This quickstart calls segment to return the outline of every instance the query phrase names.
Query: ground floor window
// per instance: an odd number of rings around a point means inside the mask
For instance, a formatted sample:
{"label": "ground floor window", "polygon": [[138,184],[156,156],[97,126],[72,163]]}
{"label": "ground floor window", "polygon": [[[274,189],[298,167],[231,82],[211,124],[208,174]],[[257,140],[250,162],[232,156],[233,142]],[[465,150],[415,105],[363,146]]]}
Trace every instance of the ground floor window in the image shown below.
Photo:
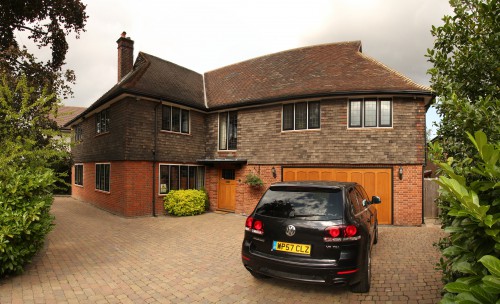
{"label": "ground floor window", "polygon": [[160,194],[167,194],[170,190],[189,189],[203,189],[205,182],[205,168],[202,166],[181,165],[165,164],[161,164],[159,170],[160,170],[159,179],[159,184]]}
{"label": "ground floor window", "polygon": [[100,190],[108,192],[110,191],[110,165],[109,163],[107,164],[96,164],[95,183],[96,181],[96,190]]}
{"label": "ground floor window", "polygon": [[74,183],[77,185],[83,186],[83,164],[75,164],[74,169]]}

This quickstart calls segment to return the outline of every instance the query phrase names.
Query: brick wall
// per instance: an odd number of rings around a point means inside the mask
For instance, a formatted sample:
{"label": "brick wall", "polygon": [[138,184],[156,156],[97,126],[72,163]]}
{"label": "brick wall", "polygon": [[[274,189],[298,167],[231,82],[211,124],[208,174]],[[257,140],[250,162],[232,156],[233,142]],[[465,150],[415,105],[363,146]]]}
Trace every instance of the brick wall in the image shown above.
{"label": "brick wall", "polygon": [[393,173],[394,178],[393,183],[394,192],[393,195],[393,225],[408,225],[417,226],[422,224],[422,199],[423,195],[422,186],[423,178],[422,166],[414,165],[403,165],[403,177],[400,181],[398,173],[399,169],[399,166],[394,166]]}
{"label": "brick wall", "polygon": [[[250,164],[282,164],[286,165],[301,164],[393,164],[397,163],[412,164],[424,164],[425,109],[423,101],[410,99],[393,98],[393,128],[347,128],[347,99],[329,99],[321,101],[321,130],[281,131],[281,116],[282,106],[278,105],[248,109],[238,110],[238,150],[231,156],[247,159]],[[207,118],[207,157],[214,158],[220,157],[224,153],[217,150],[218,114],[209,114]]]}

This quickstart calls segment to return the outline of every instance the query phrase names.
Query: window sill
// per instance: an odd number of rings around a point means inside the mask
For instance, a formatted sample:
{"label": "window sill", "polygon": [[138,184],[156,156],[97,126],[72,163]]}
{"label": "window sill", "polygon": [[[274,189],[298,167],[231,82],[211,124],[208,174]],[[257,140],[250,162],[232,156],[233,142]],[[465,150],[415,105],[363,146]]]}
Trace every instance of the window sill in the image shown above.
{"label": "window sill", "polygon": [[109,134],[110,134],[109,130],[108,132],[98,133],[95,134],[95,137],[98,137],[103,136]]}
{"label": "window sill", "polygon": [[308,129],[292,130],[283,130],[282,129],[281,134],[291,133],[302,132],[320,132],[321,130],[321,128],[317,128],[319,129]]}
{"label": "window sill", "polygon": [[172,131],[164,130],[160,130],[160,133],[168,134],[179,135],[188,136],[192,136],[192,134],[190,133],[185,133]]}
{"label": "window sill", "polygon": [[80,188],[84,188],[84,186],[79,184],[72,184],[75,186]]}
{"label": "window sill", "polygon": [[111,194],[109,193],[111,192],[102,190],[96,189],[95,188],[95,192],[97,192],[105,194]]}

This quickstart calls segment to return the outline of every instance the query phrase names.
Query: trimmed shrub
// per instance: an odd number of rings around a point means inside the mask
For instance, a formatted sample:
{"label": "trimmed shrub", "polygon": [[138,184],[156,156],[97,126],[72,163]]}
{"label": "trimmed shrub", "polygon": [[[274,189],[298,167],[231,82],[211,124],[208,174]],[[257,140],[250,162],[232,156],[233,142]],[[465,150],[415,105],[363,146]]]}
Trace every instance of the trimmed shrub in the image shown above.
{"label": "trimmed shrub", "polygon": [[500,141],[489,144],[486,135],[481,131],[477,131],[474,136],[467,134],[478,152],[473,159],[465,159],[458,167],[462,170],[460,175],[452,166],[455,162],[451,157],[447,163],[441,163],[440,167],[447,176],[443,175],[439,177],[442,216],[444,230],[450,234],[438,244],[442,252],[442,257],[439,265],[443,273],[445,294],[440,303],[500,303],[500,233]]}
{"label": "trimmed shrub", "polygon": [[56,178],[52,170],[44,168],[28,168],[21,170],[14,167],[5,167],[0,173],[0,277],[12,274],[21,273],[25,264],[29,263],[34,255],[43,247],[45,237],[51,230],[53,226],[53,216],[49,213],[53,198],[51,191]]}
{"label": "trimmed shrub", "polygon": [[164,205],[165,209],[170,215],[181,216],[185,216],[201,214],[206,210],[206,204],[207,196],[204,191],[200,190],[188,189],[190,190],[171,190],[164,198]]}

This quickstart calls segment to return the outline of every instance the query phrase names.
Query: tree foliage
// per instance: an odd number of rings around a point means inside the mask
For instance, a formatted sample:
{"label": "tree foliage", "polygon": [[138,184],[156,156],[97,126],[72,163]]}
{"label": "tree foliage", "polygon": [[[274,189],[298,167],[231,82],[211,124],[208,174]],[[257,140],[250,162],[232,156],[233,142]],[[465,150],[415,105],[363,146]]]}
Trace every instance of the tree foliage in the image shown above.
{"label": "tree foliage", "polygon": [[55,183],[58,179],[58,174],[49,168],[54,164],[67,157],[68,150],[61,138],[60,131],[44,126],[50,115],[54,115],[57,108],[56,94],[49,94],[45,88],[40,95],[34,88],[29,87],[26,77],[21,77],[17,82],[11,83],[5,75],[0,83],[0,145],[2,149],[0,153],[0,276],[21,272],[24,266],[43,245],[45,237],[52,227],[53,218],[49,213],[52,202],[52,193]]}
{"label": "tree foliage", "polygon": [[434,66],[428,71],[431,76],[431,86],[439,97],[439,101],[435,106],[441,118],[437,133],[439,140],[429,146],[433,160],[441,165],[442,175],[439,179],[441,190],[438,200],[443,228],[449,233],[449,237],[443,239],[438,243],[443,256],[439,264],[443,272],[443,280],[446,284],[442,303],[498,303],[500,291],[499,261],[500,251],[500,168],[499,164],[500,150],[500,104],[499,100],[500,68],[500,14],[498,0],[449,0],[455,15],[443,17],[443,26],[431,28],[435,39],[434,49],[428,51],[427,56]]}
{"label": "tree foliage", "polygon": [[500,90],[500,9],[498,0],[451,0],[450,4],[454,10],[454,16],[443,16],[444,25],[437,27],[433,26],[431,31],[435,39],[434,48],[429,50],[427,56],[433,66],[428,72],[431,76],[431,85],[441,101],[436,104],[437,113],[441,116],[441,121],[438,127],[437,135],[441,138],[445,156],[442,161],[448,156],[460,156],[465,157],[475,152],[473,147],[468,140],[465,131],[472,133],[482,128],[492,142],[500,139],[500,110],[499,106]]}
{"label": "tree foliage", "polygon": [[[63,96],[71,93],[68,83],[73,83],[75,79],[73,71],[69,70],[65,71],[61,70],[69,47],[65,37],[74,31],[77,38],[84,29],[87,18],[84,5],[78,0],[0,0],[0,72],[17,78],[25,74],[30,82],[30,86],[37,88],[47,87],[51,91]],[[51,48],[51,58],[46,62],[39,61],[24,45],[19,44],[18,40],[19,33],[28,31],[28,38],[39,48]]]}

